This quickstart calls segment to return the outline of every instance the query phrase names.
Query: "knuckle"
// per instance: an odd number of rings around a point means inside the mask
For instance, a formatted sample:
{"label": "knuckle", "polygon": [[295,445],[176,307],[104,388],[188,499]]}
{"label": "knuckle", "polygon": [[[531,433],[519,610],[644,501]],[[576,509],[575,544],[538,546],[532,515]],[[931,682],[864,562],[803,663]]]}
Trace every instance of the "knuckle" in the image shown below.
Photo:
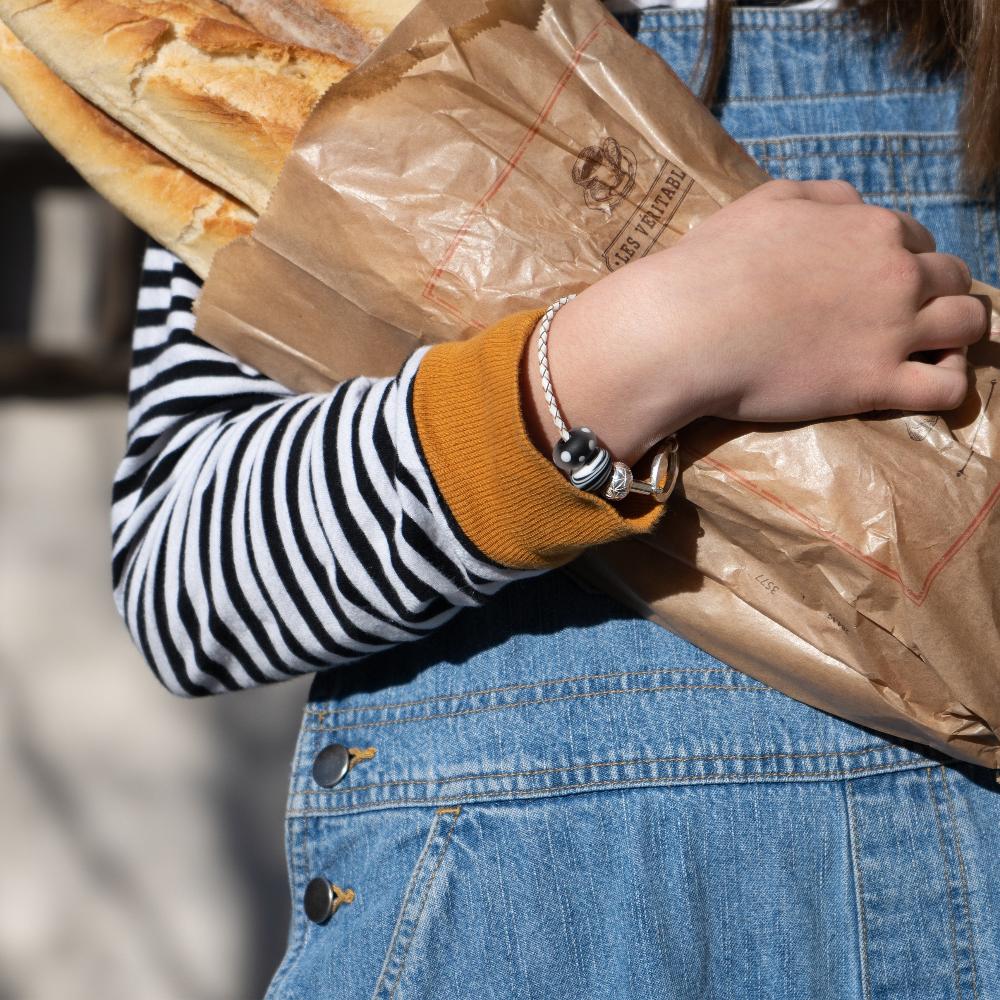
{"label": "knuckle", "polygon": [[829,185],[832,189],[836,190],[849,199],[858,202],[862,202],[862,196],[855,186],[845,179],[838,178],[823,181],[823,183]]}
{"label": "knuckle", "polygon": [[880,206],[866,206],[865,210],[869,225],[877,232],[901,242],[905,231],[905,226],[901,218],[893,210]]}
{"label": "knuckle", "polygon": [[946,255],[949,260],[954,276],[956,284],[962,288],[963,292],[968,290],[971,286],[972,280],[971,270],[968,265],[962,258],[952,255]]}
{"label": "knuckle", "polygon": [[963,343],[974,343],[986,334],[989,328],[989,317],[981,300],[970,296],[964,296],[958,300],[959,306],[958,330]]}
{"label": "knuckle", "polygon": [[941,387],[939,393],[938,408],[950,410],[955,409],[961,405],[967,393],[968,386],[966,380],[957,378],[951,379]]}
{"label": "knuckle", "polygon": [[908,252],[892,254],[886,262],[883,271],[883,277],[898,289],[908,295],[918,292],[922,283],[922,274],[920,264],[915,255]]}
{"label": "knuckle", "polygon": [[785,198],[798,196],[800,192],[800,183],[793,180],[782,178],[776,178],[768,181],[762,184],[759,189],[762,193],[766,193],[774,197]]}

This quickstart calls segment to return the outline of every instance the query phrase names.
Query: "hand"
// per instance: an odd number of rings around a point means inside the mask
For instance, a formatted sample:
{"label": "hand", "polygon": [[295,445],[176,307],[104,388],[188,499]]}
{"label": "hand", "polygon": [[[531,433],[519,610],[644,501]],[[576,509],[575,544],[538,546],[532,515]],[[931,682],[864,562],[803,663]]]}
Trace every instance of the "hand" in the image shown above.
{"label": "hand", "polygon": [[[846,181],[767,182],[712,215],[668,249],[629,264],[594,284],[556,314],[550,334],[550,360],[555,384],[572,422],[592,425],[614,451],[606,425],[622,450],[633,454],[701,415],[752,421],[799,421],[885,409],[931,411],[958,407],[968,391],[966,348],[989,332],[989,308],[968,293],[972,275],[958,256],[936,252],[933,236],[908,214],[863,203],[860,194]],[[934,364],[910,357],[922,351],[941,351]],[[619,413],[608,413],[607,399],[617,400]]]}

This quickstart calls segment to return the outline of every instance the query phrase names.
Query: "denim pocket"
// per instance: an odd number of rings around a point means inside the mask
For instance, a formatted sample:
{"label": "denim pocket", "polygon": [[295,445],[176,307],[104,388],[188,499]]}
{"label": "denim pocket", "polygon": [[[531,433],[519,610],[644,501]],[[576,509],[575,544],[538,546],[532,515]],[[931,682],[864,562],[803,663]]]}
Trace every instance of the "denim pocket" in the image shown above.
{"label": "denim pocket", "polygon": [[[401,809],[332,816],[289,817],[288,824],[288,859],[293,915],[286,956],[271,983],[265,1000],[399,1000],[412,973],[428,963],[423,943],[446,907],[445,901],[451,869],[449,849],[453,844],[462,808],[445,806],[438,808]],[[341,904],[324,923],[313,923],[303,913],[303,895],[310,880],[319,876],[354,894],[351,902]]]}
{"label": "denim pocket", "polygon": [[436,810],[424,846],[406,889],[400,911],[395,924],[389,948],[386,954],[372,1000],[397,1000],[399,987],[407,972],[407,962],[417,957],[413,949],[422,923],[432,920],[436,904],[441,899],[445,880],[439,877],[461,813],[461,807],[440,807]]}

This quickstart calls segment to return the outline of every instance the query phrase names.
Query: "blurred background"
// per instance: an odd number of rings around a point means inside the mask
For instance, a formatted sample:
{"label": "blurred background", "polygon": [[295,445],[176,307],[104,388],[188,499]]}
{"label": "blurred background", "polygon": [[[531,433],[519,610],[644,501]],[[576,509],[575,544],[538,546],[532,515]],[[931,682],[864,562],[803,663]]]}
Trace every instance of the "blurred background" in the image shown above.
{"label": "blurred background", "polygon": [[134,646],[112,603],[110,572],[110,488],[125,442],[130,337],[144,238],[81,181],[72,169],[40,139],[0,90],[0,790],[0,1000],[161,1000],[251,1000],[262,996],[284,950],[289,915],[283,825],[286,785],[308,679],[198,701],[175,698],[160,686]]}

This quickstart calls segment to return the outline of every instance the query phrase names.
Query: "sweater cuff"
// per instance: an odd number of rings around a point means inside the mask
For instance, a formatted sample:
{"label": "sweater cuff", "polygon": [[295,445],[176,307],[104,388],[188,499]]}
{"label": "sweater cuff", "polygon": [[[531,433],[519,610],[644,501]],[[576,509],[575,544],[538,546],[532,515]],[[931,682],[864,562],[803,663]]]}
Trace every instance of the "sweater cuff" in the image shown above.
{"label": "sweater cuff", "polygon": [[436,344],[422,357],[414,380],[412,401],[414,420],[428,466],[445,503],[469,540],[487,557],[507,568],[546,569],[565,564],[588,547],[650,531],[664,514],[665,505],[635,493],[616,504],[574,487],[556,466],[533,443],[524,420],[520,381],[521,356],[544,309],[514,314],[470,339]]}

